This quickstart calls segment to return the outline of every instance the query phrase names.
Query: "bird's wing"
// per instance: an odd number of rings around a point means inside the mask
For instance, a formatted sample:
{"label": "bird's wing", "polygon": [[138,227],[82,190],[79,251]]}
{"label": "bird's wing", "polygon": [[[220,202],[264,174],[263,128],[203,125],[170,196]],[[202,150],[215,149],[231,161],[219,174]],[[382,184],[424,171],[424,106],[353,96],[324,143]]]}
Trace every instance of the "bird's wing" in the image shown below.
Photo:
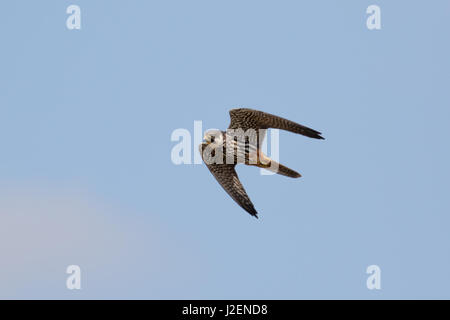
{"label": "bird's wing", "polygon": [[211,163],[211,161],[207,161],[207,155],[204,155],[204,149],[207,145],[206,143],[202,143],[199,147],[202,158],[210,171],[216,179],[226,192],[230,195],[232,199],[251,215],[257,217],[257,212],[254,207],[250,199],[241,183],[235,170],[235,164],[225,164],[227,163],[219,164]]}
{"label": "bird's wing", "polygon": [[[234,109],[229,111],[231,120],[229,127],[229,129],[241,129],[245,131],[249,129],[256,129],[254,130],[273,128],[285,130],[295,133],[301,134],[311,138],[320,139],[324,139],[318,131],[312,129],[294,122],[271,114],[256,110],[244,108]],[[263,141],[264,136],[259,137],[259,141]],[[261,130],[262,134],[264,134],[266,130]]]}

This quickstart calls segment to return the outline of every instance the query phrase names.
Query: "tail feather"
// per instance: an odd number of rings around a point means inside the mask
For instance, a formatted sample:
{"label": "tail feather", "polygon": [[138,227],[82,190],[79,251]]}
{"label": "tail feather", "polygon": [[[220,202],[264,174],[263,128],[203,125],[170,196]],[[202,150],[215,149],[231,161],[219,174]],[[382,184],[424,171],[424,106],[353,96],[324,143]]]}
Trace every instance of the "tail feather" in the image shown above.
{"label": "tail feather", "polygon": [[301,174],[300,174],[294,170],[291,169],[285,166],[278,163],[278,169],[277,173],[285,176],[293,178],[297,178],[301,177]]}
{"label": "tail feather", "polygon": [[273,160],[269,160],[271,161],[266,164],[261,164],[261,162],[258,166],[281,175],[293,178],[297,178],[301,177],[301,174]]}

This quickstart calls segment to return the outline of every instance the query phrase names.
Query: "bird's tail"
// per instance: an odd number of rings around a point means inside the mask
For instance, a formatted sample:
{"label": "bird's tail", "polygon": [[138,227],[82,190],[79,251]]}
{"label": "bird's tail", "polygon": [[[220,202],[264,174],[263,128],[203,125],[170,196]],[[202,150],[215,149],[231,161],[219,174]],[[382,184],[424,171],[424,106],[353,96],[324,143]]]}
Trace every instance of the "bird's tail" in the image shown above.
{"label": "bird's tail", "polygon": [[294,170],[291,169],[273,160],[272,159],[270,163],[268,166],[264,166],[264,168],[271,171],[281,175],[293,178],[297,178],[301,177],[301,174],[300,174]]}
{"label": "bird's tail", "polygon": [[301,174],[277,162],[262,154],[260,154],[260,157],[257,166],[281,175],[293,178],[297,178],[301,177]]}

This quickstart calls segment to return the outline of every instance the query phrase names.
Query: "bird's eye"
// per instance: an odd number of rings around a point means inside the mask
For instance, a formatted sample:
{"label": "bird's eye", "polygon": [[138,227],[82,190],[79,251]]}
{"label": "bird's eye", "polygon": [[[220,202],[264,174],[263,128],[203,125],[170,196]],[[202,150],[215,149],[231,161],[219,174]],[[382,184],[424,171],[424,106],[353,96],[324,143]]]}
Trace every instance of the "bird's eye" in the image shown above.
{"label": "bird's eye", "polygon": [[216,137],[212,136],[211,136],[210,140],[211,138],[211,143],[214,143],[215,138]]}

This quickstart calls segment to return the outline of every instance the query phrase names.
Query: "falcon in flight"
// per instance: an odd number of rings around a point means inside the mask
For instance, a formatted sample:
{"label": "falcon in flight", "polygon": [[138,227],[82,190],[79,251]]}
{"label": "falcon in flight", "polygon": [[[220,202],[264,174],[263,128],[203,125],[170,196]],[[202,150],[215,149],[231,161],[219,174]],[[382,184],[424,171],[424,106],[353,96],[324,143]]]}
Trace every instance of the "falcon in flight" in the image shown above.
{"label": "falcon in flight", "polygon": [[205,133],[204,140],[199,146],[199,150],[203,160],[212,174],[232,199],[251,215],[257,218],[257,212],[240,181],[235,170],[236,164],[241,163],[267,169],[282,175],[293,178],[299,178],[301,175],[295,171],[284,166],[266,156],[260,149],[268,128],[282,129],[316,139],[324,139],[319,132],[294,122],[265,112],[244,108],[230,110],[230,114],[231,122],[226,132],[217,130],[210,130]]}

